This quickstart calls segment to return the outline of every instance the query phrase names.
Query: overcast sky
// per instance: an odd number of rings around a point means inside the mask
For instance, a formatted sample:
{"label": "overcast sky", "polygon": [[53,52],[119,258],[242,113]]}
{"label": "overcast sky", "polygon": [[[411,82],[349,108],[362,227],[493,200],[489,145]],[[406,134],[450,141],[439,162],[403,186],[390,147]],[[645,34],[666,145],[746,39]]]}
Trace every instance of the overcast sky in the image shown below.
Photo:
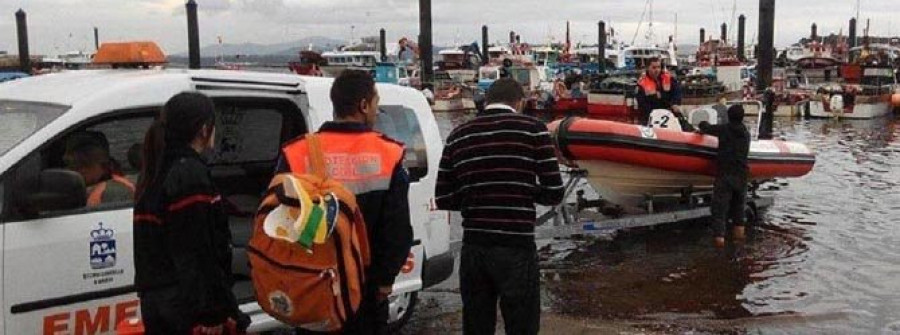
{"label": "overcast sky", "polygon": [[[397,41],[401,36],[415,37],[418,32],[418,0],[197,0],[200,10],[201,45],[214,44],[218,35],[227,43],[254,42],[267,44],[292,41],[309,36],[323,36],[349,40],[352,35],[377,35],[378,28],[387,28],[389,41]],[[93,42],[92,27],[99,27],[102,40],[155,40],[169,53],[185,52],[187,45],[184,0],[0,0],[0,50],[17,53],[14,12],[20,8],[27,12],[32,53],[53,54],[74,50],[91,51]],[[449,45],[480,40],[480,26],[486,23],[491,30],[491,41],[505,40],[510,30],[518,32],[527,43],[544,43],[552,36],[559,40],[565,39],[565,21],[571,21],[573,41],[595,42],[597,20],[606,20],[626,42],[631,42],[646,7],[645,0],[432,0],[435,45]],[[676,14],[678,43],[697,44],[700,27],[705,27],[708,35],[718,36],[720,23],[727,22],[732,36],[737,27],[731,25],[733,0],[655,0],[653,4],[653,31],[659,43],[674,32]],[[856,12],[856,0],[776,0],[776,46],[785,46],[809,34],[810,23],[817,22],[820,34],[847,32],[848,21]],[[871,18],[871,34],[880,36],[900,33],[900,3],[895,0],[861,0],[861,32],[866,18]],[[736,0],[736,15],[747,15],[747,43],[756,40],[758,0]],[[646,13],[636,42],[644,42],[650,13]]]}

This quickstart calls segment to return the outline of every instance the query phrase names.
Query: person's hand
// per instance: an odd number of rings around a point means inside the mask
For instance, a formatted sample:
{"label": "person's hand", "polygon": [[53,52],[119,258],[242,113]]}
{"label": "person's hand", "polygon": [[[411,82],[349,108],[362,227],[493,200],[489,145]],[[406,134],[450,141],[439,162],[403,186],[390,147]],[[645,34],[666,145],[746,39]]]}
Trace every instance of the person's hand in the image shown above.
{"label": "person's hand", "polygon": [[376,295],[376,300],[378,301],[382,301],[387,300],[387,298],[391,295],[392,291],[392,286],[379,286]]}

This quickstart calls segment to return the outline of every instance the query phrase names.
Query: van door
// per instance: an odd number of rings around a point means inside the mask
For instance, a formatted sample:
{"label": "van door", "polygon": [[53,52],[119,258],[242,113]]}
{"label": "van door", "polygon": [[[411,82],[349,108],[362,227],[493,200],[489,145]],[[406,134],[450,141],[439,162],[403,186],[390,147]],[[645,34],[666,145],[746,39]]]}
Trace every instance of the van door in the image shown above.
{"label": "van door", "polygon": [[75,126],[32,153],[5,175],[4,186],[14,188],[16,192],[7,194],[3,219],[3,310],[6,334],[111,334],[121,320],[139,315],[139,303],[133,287],[134,276],[132,222],[133,187],[138,171],[135,153],[153,119],[149,110],[118,113],[113,117]]}

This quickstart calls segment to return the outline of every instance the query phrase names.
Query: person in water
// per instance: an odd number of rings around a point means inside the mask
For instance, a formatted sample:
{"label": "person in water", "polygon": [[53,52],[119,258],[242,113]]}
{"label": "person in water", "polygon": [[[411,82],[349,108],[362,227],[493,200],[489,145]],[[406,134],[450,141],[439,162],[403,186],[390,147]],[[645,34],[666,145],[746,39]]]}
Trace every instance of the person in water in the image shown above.
{"label": "person in water", "polygon": [[744,208],[746,201],[749,169],[747,164],[750,142],[750,135],[747,127],[743,124],[744,110],[741,105],[733,105],[728,110],[728,123],[724,124],[712,125],[705,121],[701,122],[698,126],[701,133],[707,134],[718,137],[719,142],[716,160],[717,173],[714,185],[712,203],[711,207],[715,245],[720,248],[725,246],[725,229],[729,218],[734,225],[733,236],[736,240],[743,240],[745,236],[744,219]]}

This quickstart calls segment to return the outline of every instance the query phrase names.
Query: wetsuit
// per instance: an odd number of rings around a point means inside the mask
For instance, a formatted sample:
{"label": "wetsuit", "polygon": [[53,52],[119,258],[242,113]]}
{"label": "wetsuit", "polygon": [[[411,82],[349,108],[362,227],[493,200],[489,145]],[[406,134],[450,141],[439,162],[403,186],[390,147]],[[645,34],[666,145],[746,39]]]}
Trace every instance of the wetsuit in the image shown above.
{"label": "wetsuit", "polygon": [[747,161],[750,143],[750,134],[742,121],[744,112],[742,106],[733,106],[728,110],[729,118],[729,123],[724,125],[711,125],[705,121],[698,124],[701,132],[718,137],[719,141],[716,159],[717,173],[714,186],[711,210],[713,222],[713,229],[716,237],[724,237],[727,220],[730,218],[735,226],[744,226],[744,207],[746,200],[749,170]]}

